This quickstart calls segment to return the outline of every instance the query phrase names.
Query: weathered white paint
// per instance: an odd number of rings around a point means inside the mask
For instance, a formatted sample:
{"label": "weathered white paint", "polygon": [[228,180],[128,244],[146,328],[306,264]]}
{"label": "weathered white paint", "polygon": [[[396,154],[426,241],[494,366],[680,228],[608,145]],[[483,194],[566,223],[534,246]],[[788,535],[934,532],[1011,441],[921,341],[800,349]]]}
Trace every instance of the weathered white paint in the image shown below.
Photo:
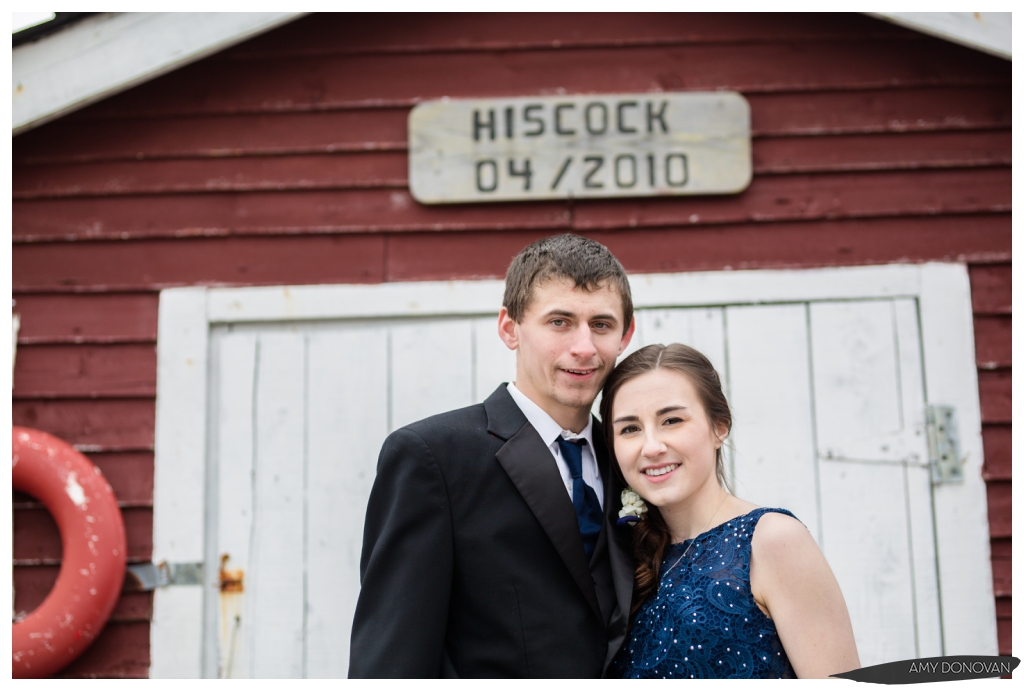
{"label": "weathered white paint", "polygon": [[253,495],[253,525],[250,537],[249,568],[246,575],[246,595],[249,600],[250,621],[242,623],[249,649],[250,678],[282,677],[297,678],[304,675],[306,581],[305,576],[305,499],[307,458],[306,445],[306,409],[305,340],[302,332],[260,333],[258,344],[255,401],[255,442],[251,490]]}
{"label": "weathered white paint", "polygon": [[621,357],[626,357],[641,346],[656,343],[671,343],[676,342],[688,345],[703,353],[725,380],[728,372],[728,363],[725,350],[724,314],[722,308],[685,308],[683,309],[648,309],[638,312],[637,317],[639,333]]}
{"label": "weathered white paint", "polygon": [[901,299],[893,302],[893,316],[896,332],[903,426],[908,436],[913,433],[914,444],[908,450],[904,463],[907,515],[911,520],[909,540],[913,572],[917,642],[917,658],[942,655],[943,636],[936,555],[934,525],[918,517],[933,515],[931,473],[926,461],[928,456],[926,439],[916,433],[924,428],[925,420],[920,417],[927,404],[917,300]]}
{"label": "weathered white paint", "polygon": [[803,303],[765,306],[737,306],[726,309],[725,318],[728,340],[729,384],[734,425],[729,443],[734,450],[734,491],[738,496],[762,505],[788,508],[803,522],[818,542],[822,543],[814,436],[806,307]]}
{"label": "weathered white paint", "polygon": [[[759,503],[788,506],[813,530],[845,587],[859,599],[851,603],[864,663],[901,651],[924,654],[944,654],[996,652],[984,488],[980,478],[980,416],[973,362],[969,293],[964,266],[926,265],[782,272],[721,272],[699,275],[631,276],[638,312],[636,346],[656,340],[684,340],[705,351],[724,373],[736,417],[734,436],[737,493]],[[297,653],[295,624],[281,625],[277,676],[342,676],[347,665],[348,630],[355,601],[362,516],[379,446],[387,431],[414,419],[481,400],[514,372],[514,356],[497,338],[495,305],[500,304],[501,281],[207,290],[214,370],[235,359],[239,378],[256,376],[243,355],[224,354],[230,338],[306,340],[306,350],[286,349],[299,362],[259,371],[284,380],[275,399],[305,411],[305,525],[292,539],[306,546],[296,576],[292,564],[272,566],[293,574],[278,579],[280,588],[305,588],[304,647]],[[841,389],[851,388],[878,407],[876,426],[891,437],[897,421],[912,432],[921,417],[926,380],[929,401],[955,405],[960,416],[971,482],[934,488],[941,580],[936,577],[930,510],[932,495],[927,468],[908,458],[816,459],[813,424],[826,400],[835,400],[839,415],[868,409]],[[832,448],[851,447],[858,421],[846,426],[834,420],[823,422]],[[211,428],[211,464],[220,465],[230,444]],[[231,397],[252,417],[253,398],[236,384]],[[210,400],[219,400],[226,375],[216,374]],[[294,378],[306,379],[304,404],[295,399]],[[264,568],[249,554],[247,580]],[[953,334],[935,331],[957,313]],[[228,436],[263,434],[243,424]],[[897,622],[884,614],[902,596]],[[207,640],[223,637],[207,617]],[[941,518],[942,498],[958,515]],[[874,644],[862,631],[887,632]],[[970,604],[951,606],[950,598],[969,598]],[[258,427],[278,419],[276,414],[258,419]],[[211,516],[232,503],[209,506]],[[832,360],[849,362],[846,375]],[[854,559],[873,552],[891,557]],[[881,451],[877,433],[867,441]],[[922,334],[916,333],[918,304]],[[940,582],[943,620],[939,628]],[[852,386],[836,379],[853,376]],[[957,631],[972,631],[970,642]],[[280,415],[294,418],[285,405]]]}
{"label": "weathered white paint", "polygon": [[[501,280],[456,280],[365,285],[281,286],[208,289],[210,323],[221,323],[495,314],[502,301],[505,283]],[[696,272],[677,274],[638,274],[629,277],[635,308],[757,304],[884,297],[917,297],[921,292],[922,265],[888,265],[830,269]]]}
{"label": "weathered white paint", "polygon": [[955,406],[957,412],[964,479],[961,484],[936,485],[933,489],[938,548],[945,653],[996,654],[995,605],[992,594],[986,488],[982,475],[983,455],[969,278],[965,266],[937,264],[921,265],[920,323],[927,397],[930,404]]}
{"label": "weathered white paint", "polygon": [[[908,538],[911,563],[913,567],[912,578],[916,625],[917,651],[915,657],[935,657],[943,654],[943,628],[935,544],[936,533],[933,524],[921,517],[931,517],[935,514],[932,498],[931,472],[929,468],[906,463],[903,467],[906,492],[906,515],[911,519]],[[997,641],[981,638],[979,649],[993,651]],[[950,642],[945,650],[954,652],[965,649],[959,642]],[[983,609],[973,617],[979,620],[986,613]]]}
{"label": "weathered white paint", "polygon": [[210,322],[234,323],[247,322],[405,317],[423,317],[496,313],[496,305],[500,307],[504,290],[504,281],[489,280],[485,281],[448,281],[405,283],[387,283],[374,285],[278,286],[229,289],[210,289]]}
{"label": "weathered white paint", "polygon": [[849,610],[862,667],[916,657],[914,610],[903,468],[899,465],[840,462],[821,462],[819,466],[822,507],[823,551],[839,583]]}
{"label": "weathered white paint", "polygon": [[642,274],[629,277],[634,305],[640,308],[710,305],[737,305],[891,297],[915,297],[920,294],[921,267],[900,265],[797,270],[725,271],[670,274]]}
{"label": "weathered white paint", "polygon": [[419,321],[394,325],[389,329],[391,341],[390,371],[391,429],[396,429],[433,414],[464,407],[473,403],[472,384],[472,325],[467,319]]}
{"label": "weathered white paint", "polygon": [[86,18],[67,28],[14,48],[12,54],[13,80],[13,135],[20,133],[136,85],[171,71],[302,16],[302,13],[200,13],[163,12],[159,13],[105,13]]}
{"label": "weathered white paint", "polygon": [[657,196],[740,192],[749,185],[752,174],[749,104],[740,93],[724,91],[704,92],[673,92],[540,96],[492,99],[442,99],[420,103],[412,109],[408,121],[410,192],[421,204],[579,198]]}
{"label": "weathered white paint", "polygon": [[388,434],[388,386],[387,330],[379,326],[364,325],[310,333],[307,360],[309,386],[308,413],[307,583],[306,676],[312,678],[345,678],[348,670],[348,639],[359,587],[359,566],[366,498],[372,487],[381,440]]}
{"label": "weathered white paint", "polygon": [[[903,462],[912,452],[914,462],[927,463],[924,429],[923,397],[917,396],[915,409],[919,426],[915,429],[906,427],[902,417],[901,378],[893,319],[893,304],[889,301],[818,303],[811,305],[812,345],[815,356],[814,370],[816,391],[818,451],[821,458]],[[907,365],[920,371],[920,356]]]}
{"label": "weathered white paint", "polygon": [[242,573],[242,591],[221,592],[217,579],[206,579],[209,589],[207,599],[215,619],[207,618],[207,634],[211,623],[217,627],[216,646],[208,639],[204,677],[244,678],[250,675],[250,666],[247,624],[251,616],[249,585],[251,539],[254,513],[253,474],[254,432],[253,428],[257,351],[257,336],[254,332],[220,334],[213,339],[211,372],[215,399],[212,403],[211,446],[211,484],[216,485],[217,509],[208,516],[215,523],[207,528],[207,534],[216,534],[216,539],[207,551],[208,568]]}
{"label": "weathered white paint", "polygon": [[[929,474],[925,471],[928,453],[923,424],[926,403],[922,383],[921,347],[917,335],[915,304],[909,300],[860,302],[824,302],[810,305],[812,368],[819,463],[824,549],[848,602],[863,666],[922,656],[919,635],[933,643],[941,643],[938,600],[926,596],[937,589],[935,561],[915,539],[934,543]],[[925,649],[935,655],[941,654],[941,645]],[[919,552],[927,558],[917,562]]]}
{"label": "weathered white paint", "polygon": [[[203,562],[204,556],[206,487],[207,377],[207,352],[209,328],[206,311],[206,291],[202,288],[180,288],[161,292],[158,315],[157,385],[154,470],[153,562]],[[193,678],[201,675],[203,624],[203,588],[195,586],[158,589],[154,595],[150,640],[151,678]],[[205,576],[208,580],[215,575],[208,566]]]}
{"label": "weathered white paint", "polygon": [[1008,59],[1012,58],[1012,12],[892,12],[880,13],[870,12],[865,14],[991,54]]}

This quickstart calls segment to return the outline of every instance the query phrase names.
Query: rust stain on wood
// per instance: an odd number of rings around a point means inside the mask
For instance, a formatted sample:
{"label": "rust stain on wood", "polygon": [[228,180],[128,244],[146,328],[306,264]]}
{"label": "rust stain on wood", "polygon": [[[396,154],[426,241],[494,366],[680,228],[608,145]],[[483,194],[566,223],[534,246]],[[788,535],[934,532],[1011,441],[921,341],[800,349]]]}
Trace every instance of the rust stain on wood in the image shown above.
{"label": "rust stain on wood", "polygon": [[244,591],[244,570],[240,569],[230,570],[226,568],[229,558],[229,554],[222,554],[220,559],[219,582],[219,588],[222,593],[238,593]]}

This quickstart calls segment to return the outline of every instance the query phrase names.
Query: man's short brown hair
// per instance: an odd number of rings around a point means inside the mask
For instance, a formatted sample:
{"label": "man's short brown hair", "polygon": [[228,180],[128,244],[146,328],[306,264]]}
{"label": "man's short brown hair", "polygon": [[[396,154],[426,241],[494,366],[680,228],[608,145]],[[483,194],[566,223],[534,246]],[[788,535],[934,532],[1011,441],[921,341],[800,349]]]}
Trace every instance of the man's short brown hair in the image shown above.
{"label": "man's short brown hair", "polygon": [[598,290],[607,280],[609,285],[617,289],[622,301],[623,313],[623,334],[629,328],[633,317],[633,308],[630,287],[623,267],[606,247],[595,241],[572,234],[563,234],[542,239],[527,246],[512,261],[507,272],[503,304],[512,320],[520,324],[530,304],[533,289],[548,279],[560,277],[572,280],[575,286],[588,291]]}

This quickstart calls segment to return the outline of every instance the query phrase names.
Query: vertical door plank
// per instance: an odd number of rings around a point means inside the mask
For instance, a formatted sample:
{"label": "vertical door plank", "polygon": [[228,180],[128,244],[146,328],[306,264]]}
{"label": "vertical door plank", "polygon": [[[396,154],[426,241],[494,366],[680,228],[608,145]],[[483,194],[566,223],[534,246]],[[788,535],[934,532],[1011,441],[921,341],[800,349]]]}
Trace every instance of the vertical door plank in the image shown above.
{"label": "vertical door plank", "polygon": [[935,264],[921,266],[920,320],[929,403],[956,406],[963,474],[962,482],[936,485],[933,489],[940,575],[945,654],[997,654],[996,617],[992,585],[989,531],[985,482],[982,476],[983,453],[970,286],[967,268],[964,264]]}
{"label": "vertical door plank", "polygon": [[821,545],[811,391],[805,305],[782,305],[728,307],[725,316],[731,397],[734,425],[730,443],[734,448],[735,479],[734,490],[737,496],[762,505],[789,509],[802,521]]}
{"label": "vertical door plank", "polygon": [[938,572],[932,516],[931,478],[928,466],[906,464],[907,512],[909,524],[909,536],[917,629],[918,657],[934,657],[943,655],[943,637],[939,598]]}
{"label": "vertical door plank", "polygon": [[387,430],[387,331],[385,326],[343,327],[309,334],[309,406],[308,413],[309,443],[307,612],[307,678],[347,678],[350,630],[359,589],[359,566],[366,505],[375,475],[376,461]]}
{"label": "vertical door plank", "polygon": [[823,551],[839,583],[848,606],[862,666],[867,666],[917,657],[913,598],[903,465],[897,464],[864,463],[833,461],[821,463],[822,523],[825,537]]}
{"label": "vertical door plank", "polygon": [[910,524],[911,559],[915,597],[919,657],[938,656],[943,654],[937,559],[936,560],[931,482],[925,425],[926,403],[920,335],[916,299],[893,300],[893,312],[896,331],[903,413],[908,454],[906,461],[907,513]]}
{"label": "vertical door plank", "polygon": [[306,453],[305,441],[305,339],[301,333],[261,333],[256,384],[256,445],[253,464],[254,522],[247,590],[251,598],[250,667],[253,677],[297,678],[303,676],[304,612],[304,497]]}
{"label": "vertical door plank", "polygon": [[895,326],[897,346],[897,357],[904,429],[910,438],[907,443],[907,462],[922,465],[929,464],[926,431],[926,401],[920,332],[918,324],[917,303],[915,299],[899,299],[892,302],[893,321]]}
{"label": "vertical door plank", "polygon": [[391,328],[392,416],[392,430],[434,414],[467,406],[473,402],[472,383],[471,321],[467,319],[446,319],[397,324]]}
{"label": "vertical door plank", "polygon": [[675,308],[643,310],[638,313],[638,328],[642,333],[644,346],[656,343],[667,344],[676,342],[691,346],[704,354],[711,362],[722,378],[724,386],[727,379],[725,344],[725,333],[723,324],[724,314],[722,308]]}
{"label": "vertical door plank", "polygon": [[514,381],[516,374],[516,351],[510,350],[498,336],[497,314],[483,317],[474,318],[471,322],[474,358],[474,389],[471,401],[478,404],[490,396],[501,383]]}
{"label": "vertical door plank", "polygon": [[818,451],[823,458],[903,461],[907,455],[905,430],[892,307],[889,301],[816,302],[810,306]]}
{"label": "vertical door plank", "polygon": [[[156,403],[153,515],[153,562],[197,562],[203,560],[207,477],[206,453],[209,326],[206,320],[208,292],[202,287],[166,289],[160,293],[157,366],[158,397]],[[204,628],[204,588],[159,588],[153,595],[153,615],[150,627],[150,676],[154,678],[196,678],[203,674],[202,632]]]}
{"label": "vertical door plank", "polygon": [[243,591],[217,592],[219,620],[217,629],[219,660],[218,677],[248,678],[250,672],[247,639],[253,631],[246,600],[245,579],[251,570],[249,549],[253,526],[252,489],[254,384],[257,352],[257,337],[255,333],[235,333],[223,334],[217,341],[216,384],[214,398],[216,402],[214,433],[217,469],[217,543],[216,560],[226,555],[225,569],[243,573]]}
{"label": "vertical door plank", "polygon": [[[914,301],[903,300],[813,304],[811,310],[814,381],[822,478],[823,517],[826,552],[847,595],[864,664],[918,656],[924,649],[934,652],[939,621],[929,480],[921,462],[927,457],[923,428],[924,410],[923,375]],[[859,544],[842,523],[852,516],[864,525]],[[850,544],[840,554],[836,540]],[[858,463],[846,463],[837,459],[857,459]]]}

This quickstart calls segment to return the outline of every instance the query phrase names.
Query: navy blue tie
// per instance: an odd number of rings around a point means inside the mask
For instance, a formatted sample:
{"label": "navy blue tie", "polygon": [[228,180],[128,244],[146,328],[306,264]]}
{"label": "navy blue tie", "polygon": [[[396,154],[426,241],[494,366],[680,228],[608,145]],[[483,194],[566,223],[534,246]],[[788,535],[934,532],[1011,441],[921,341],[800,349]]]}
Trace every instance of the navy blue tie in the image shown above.
{"label": "navy blue tie", "polygon": [[588,560],[592,555],[595,548],[603,520],[603,515],[598,498],[593,488],[584,482],[582,475],[582,445],[586,443],[586,439],[567,440],[560,436],[557,440],[563,458],[569,467],[573,482],[572,502],[577,516],[580,531]]}

